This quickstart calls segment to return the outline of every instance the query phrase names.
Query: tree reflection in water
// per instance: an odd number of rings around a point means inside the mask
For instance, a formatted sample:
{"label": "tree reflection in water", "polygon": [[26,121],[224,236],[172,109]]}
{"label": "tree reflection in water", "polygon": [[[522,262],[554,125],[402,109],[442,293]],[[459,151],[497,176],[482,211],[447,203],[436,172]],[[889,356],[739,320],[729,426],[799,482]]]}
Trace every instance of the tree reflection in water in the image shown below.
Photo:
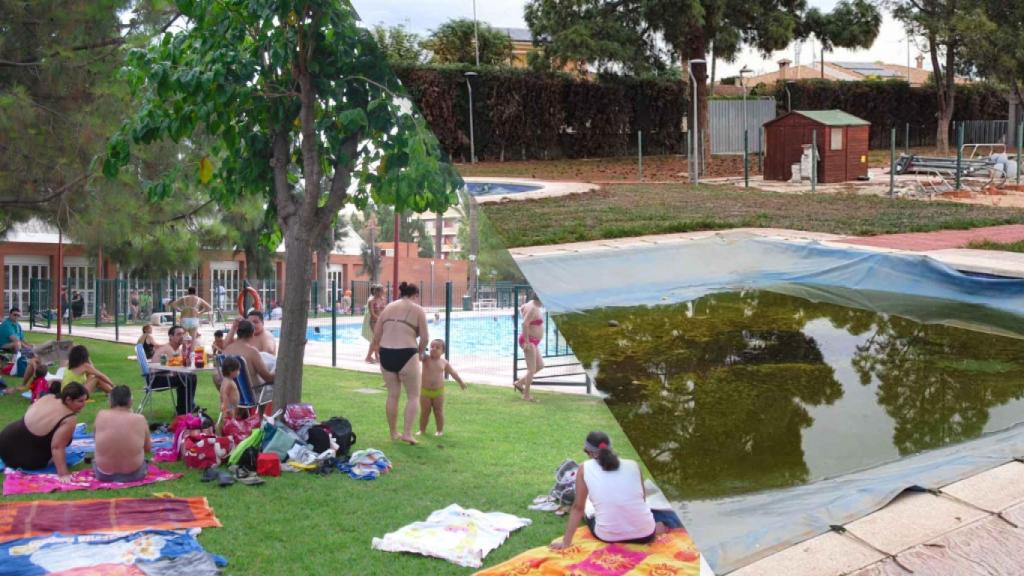
{"label": "tree reflection in water", "polygon": [[764,291],[713,294],[691,302],[668,306],[601,309],[558,317],[559,328],[584,366],[598,361],[597,387],[608,395],[608,405],[642,458],[671,498],[686,499],[716,497],[807,483],[809,474],[802,447],[802,432],[814,423],[807,407],[835,404],[855,382],[840,383],[833,368],[825,362],[818,341],[804,333],[809,322],[824,318],[836,330],[863,337],[864,344],[849,352],[862,385],[878,384],[878,402],[897,423],[893,443],[902,453],[931,448],[979,435],[987,421],[988,408],[1021,397],[1024,385],[1019,341],[942,326],[924,325],[871,312]]}

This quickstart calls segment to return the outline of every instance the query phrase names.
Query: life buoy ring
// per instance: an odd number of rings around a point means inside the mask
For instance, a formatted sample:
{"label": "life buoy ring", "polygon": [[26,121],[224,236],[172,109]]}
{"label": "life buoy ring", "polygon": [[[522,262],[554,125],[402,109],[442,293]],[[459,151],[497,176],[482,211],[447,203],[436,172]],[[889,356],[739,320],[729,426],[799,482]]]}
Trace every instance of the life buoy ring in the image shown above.
{"label": "life buoy ring", "polygon": [[244,317],[246,316],[245,301],[246,296],[251,296],[254,301],[253,309],[262,310],[262,301],[257,291],[252,286],[247,286],[244,290],[240,291],[237,301],[237,308],[240,316]]}

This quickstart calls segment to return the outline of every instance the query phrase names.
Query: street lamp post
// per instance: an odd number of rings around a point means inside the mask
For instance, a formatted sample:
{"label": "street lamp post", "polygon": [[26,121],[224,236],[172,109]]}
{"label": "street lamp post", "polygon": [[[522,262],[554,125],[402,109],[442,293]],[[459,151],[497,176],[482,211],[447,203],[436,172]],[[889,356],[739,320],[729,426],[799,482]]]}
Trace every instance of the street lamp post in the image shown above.
{"label": "street lamp post", "polygon": [[787,96],[787,113],[792,111],[791,99],[790,86],[795,82],[788,79],[785,83],[785,89]]}
{"label": "street lamp post", "polygon": [[476,0],[473,0],[473,9],[474,31],[475,62],[478,69],[480,65],[480,51],[478,31],[478,24],[476,8]]}
{"label": "street lamp post", "polygon": [[476,72],[468,71],[464,74],[468,91],[469,115],[469,129],[471,152],[471,163],[475,164],[477,160],[475,153],[475,137],[473,121],[473,95],[471,81],[472,78],[478,75]]}
{"label": "street lamp post", "polygon": [[747,90],[744,76],[752,71],[745,65],[739,72],[740,82],[743,89],[743,132],[746,133],[748,129],[747,104]]}
{"label": "street lamp post", "polygon": [[693,71],[694,64],[705,64],[705,60],[701,59],[694,59],[689,61],[688,69],[693,91],[693,115],[692,140],[692,166],[690,174],[691,183],[695,184],[699,183],[700,158],[701,154],[701,144],[699,134],[698,105],[698,92],[697,81]]}
{"label": "street lamp post", "polygon": [[435,307],[436,303],[434,294],[434,290],[435,282],[434,277],[435,263],[434,259],[431,259],[430,264],[430,307]]}

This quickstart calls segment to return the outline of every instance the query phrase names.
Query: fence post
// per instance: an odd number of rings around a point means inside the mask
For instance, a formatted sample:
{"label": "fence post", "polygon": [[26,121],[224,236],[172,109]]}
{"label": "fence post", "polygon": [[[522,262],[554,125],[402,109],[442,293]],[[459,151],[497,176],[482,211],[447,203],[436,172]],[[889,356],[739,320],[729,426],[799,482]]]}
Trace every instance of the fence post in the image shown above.
{"label": "fence post", "polygon": [[962,147],[964,135],[964,127],[963,123],[958,123],[956,130],[956,144],[957,148],[956,165],[956,169],[955,190],[961,190],[961,177],[962,155]]}
{"label": "fence post", "polygon": [[744,188],[749,190],[749,173],[748,150],[748,130],[744,128],[743,139],[743,144],[744,148],[743,153]]}
{"label": "fence post", "polygon": [[333,303],[337,302],[337,282],[336,280],[331,283],[332,291],[331,319],[332,323],[331,328],[332,356],[332,367],[336,367],[337,341],[337,306]]}
{"label": "fence post", "polygon": [[114,309],[113,314],[115,326],[115,342],[119,341],[119,316],[120,308],[119,304],[120,298],[119,287],[120,281],[115,279],[114,281]]}
{"label": "fence post", "polygon": [[63,286],[66,294],[67,294],[66,302],[68,335],[72,336],[73,313],[71,307],[71,297],[72,291],[69,285],[67,275],[65,274]]}
{"label": "fence post", "polygon": [[[177,283],[177,278],[172,276],[170,284],[170,292],[168,302],[172,302],[176,299]],[[172,325],[176,325],[177,323],[176,311],[174,307],[170,307],[170,311],[172,316],[172,320],[171,321]]]}
{"label": "fence post", "polygon": [[817,129],[812,131],[811,178],[811,189],[812,193],[816,191],[817,177]]}
{"label": "fence post", "polygon": [[763,159],[765,147],[764,130],[762,125],[759,129],[759,140],[758,161],[758,165],[759,171],[763,178],[764,172],[763,163]]}
{"label": "fence post", "polygon": [[94,309],[95,327],[100,327],[100,305],[102,297],[101,290],[101,280],[98,274],[95,281],[94,300]]}
{"label": "fence post", "polygon": [[639,180],[643,181],[643,168],[642,137],[642,131],[638,129],[637,134],[638,158],[638,166]]}
{"label": "fence post", "polygon": [[1024,146],[1024,122],[1019,124],[1016,142],[1016,154],[1017,166],[1016,183],[1019,187],[1021,180],[1021,169],[1022,171],[1021,161],[1022,157],[1021,152],[1022,146]]}
{"label": "fence post", "polygon": [[356,314],[356,285],[355,280],[350,280],[351,286],[350,292],[351,296],[350,303],[350,315],[355,316]]}
{"label": "fence post", "polygon": [[512,300],[513,313],[513,382],[518,382],[518,356],[519,346],[517,345],[519,337],[519,292],[520,286],[513,286],[513,302]]}
{"label": "fence post", "polygon": [[894,185],[895,181],[895,160],[896,138],[896,129],[894,126],[891,130],[890,165],[889,192],[890,197],[894,197],[895,193]]}
{"label": "fence post", "polygon": [[445,287],[445,298],[446,302],[445,307],[445,357],[446,361],[450,358],[451,346],[450,334],[452,305],[452,282],[447,280]]}

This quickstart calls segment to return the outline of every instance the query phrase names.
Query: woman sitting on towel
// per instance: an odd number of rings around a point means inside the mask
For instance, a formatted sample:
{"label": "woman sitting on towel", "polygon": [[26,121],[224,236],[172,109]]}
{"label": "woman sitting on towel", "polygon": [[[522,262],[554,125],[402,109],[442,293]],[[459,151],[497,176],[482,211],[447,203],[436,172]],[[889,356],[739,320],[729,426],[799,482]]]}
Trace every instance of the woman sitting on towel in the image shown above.
{"label": "woman sitting on towel", "polygon": [[62,483],[71,479],[65,456],[65,448],[71,443],[78,413],[82,410],[90,394],[80,383],[70,383],[57,393],[60,383],[56,381],[51,389],[54,393],[43,396],[29,407],[24,417],[6,426],[0,434],[0,458],[8,467],[35,470],[45,468],[52,460]]}
{"label": "woman sitting on towel", "polygon": [[666,529],[663,524],[657,523],[647,503],[642,474],[636,461],[620,459],[612,449],[607,433],[594,431],[587,435],[583,451],[591,458],[578,468],[576,479],[575,496],[564,535],[561,541],[552,543],[550,547],[557,550],[569,547],[575,532],[584,516],[588,496],[594,507],[595,515],[584,519],[594,537],[604,542],[629,543],[650,543]]}

